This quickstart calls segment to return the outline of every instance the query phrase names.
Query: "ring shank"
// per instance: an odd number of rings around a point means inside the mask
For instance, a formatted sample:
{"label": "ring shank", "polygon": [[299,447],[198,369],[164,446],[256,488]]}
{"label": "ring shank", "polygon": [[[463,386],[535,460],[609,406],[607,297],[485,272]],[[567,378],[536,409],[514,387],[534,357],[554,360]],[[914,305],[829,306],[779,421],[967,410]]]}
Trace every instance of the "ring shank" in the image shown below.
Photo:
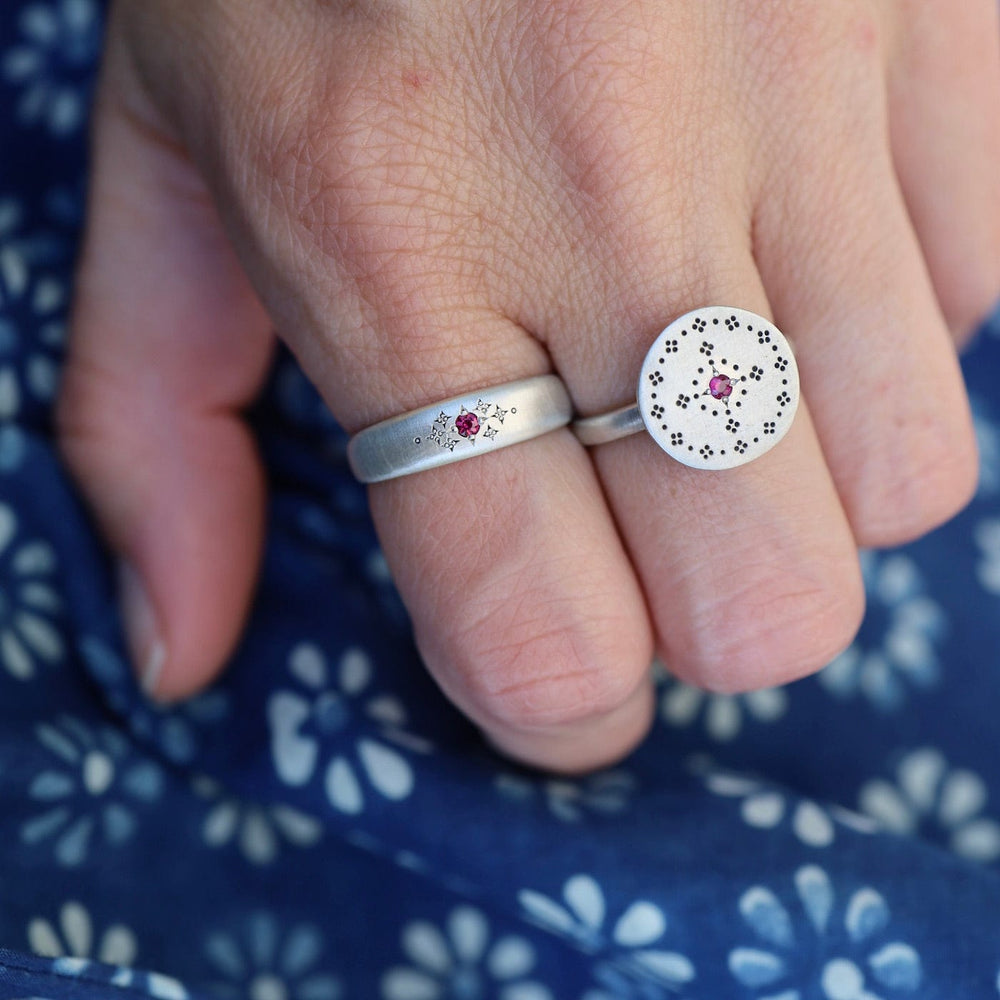
{"label": "ring shank", "polygon": [[572,430],[582,444],[589,447],[610,442],[646,429],[637,403],[613,411],[574,421]]}
{"label": "ring shank", "polygon": [[572,417],[572,404],[564,384],[557,375],[549,374],[529,378],[453,397],[380,422],[358,432],[348,443],[347,457],[354,476],[363,483],[375,483],[449,464],[526,441],[568,425]]}

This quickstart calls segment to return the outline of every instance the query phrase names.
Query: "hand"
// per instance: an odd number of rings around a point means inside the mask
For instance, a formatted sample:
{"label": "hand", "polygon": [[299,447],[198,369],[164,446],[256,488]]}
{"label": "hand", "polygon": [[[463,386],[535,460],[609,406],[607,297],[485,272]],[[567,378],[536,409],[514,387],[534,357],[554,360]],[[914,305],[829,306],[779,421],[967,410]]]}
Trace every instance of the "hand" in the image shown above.
{"label": "hand", "polygon": [[[335,2],[121,0],[114,9],[97,114],[90,228],[80,269],[71,354],[59,414],[63,449],[125,570],[124,599],[133,653],[157,698],[190,694],[220,670],[245,620],[260,552],[264,482],[252,440],[238,414],[261,387],[277,328],[348,431],[448,396],[556,369],[582,414],[627,404],[646,348],[669,319],[702,304],[733,304],[773,317],[796,347],[805,402],[783,444],[754,464],[720,474],[691,471],[667,459],[644,434],[585,451],[566,429],[506,450],[371,488],[372,512],[427,664],[446,693],[510,755],[561,770],[595,767],[625,753],[645,732],[653,705],[647,670],[655,646],[677,676],[725,692],[785,682],[821,667],[850,641],[863,611],[856,548],[911,540],[955,513],[974,489],[975,449],[952,337],[964,337],[1000,291],[1000,31],[995,0],[706,3],[702,0],[363,0]],[[474,516],[446,516],[472,497]]]}

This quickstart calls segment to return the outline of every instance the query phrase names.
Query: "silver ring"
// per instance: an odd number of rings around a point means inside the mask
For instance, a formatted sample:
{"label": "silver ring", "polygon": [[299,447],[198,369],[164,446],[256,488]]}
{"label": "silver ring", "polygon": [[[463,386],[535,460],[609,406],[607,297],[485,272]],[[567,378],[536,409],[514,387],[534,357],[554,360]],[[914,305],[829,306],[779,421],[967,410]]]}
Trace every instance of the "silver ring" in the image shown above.
{"label": "silver ring", "polygon": [[527,441],[567,425],[572,417],[572,404],[562,379],[549,373],[450,398],[380,422],[358,432],[348,443],[347,453],[350,466],[356,478],[364,483],[375,483],[441,466]]}
{"label": "silver ring", "polygon": [[760,457],[776,445],[790,429],[799,401],[799,375],[791,347],[781,332],[765,318],[739,308],[711,306],[690,311],[667,326],[654,340],[640,371],[635,404],[573,422],[573,431],[584,445],[590,446],[609,442],[645,429],[662,450],[681,463],[694,468],[716,470],[733,468]]}

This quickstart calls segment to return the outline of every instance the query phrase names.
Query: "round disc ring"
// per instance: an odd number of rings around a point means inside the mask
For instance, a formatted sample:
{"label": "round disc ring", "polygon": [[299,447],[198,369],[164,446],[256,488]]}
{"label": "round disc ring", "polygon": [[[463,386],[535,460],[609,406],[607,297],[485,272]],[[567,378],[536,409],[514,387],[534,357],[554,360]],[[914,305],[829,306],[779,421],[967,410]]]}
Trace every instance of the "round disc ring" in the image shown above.
{"label": "round disc ring", "polygon": [[637,405],[575,422],[574,429],[584,444],[598,444],[645,428],[657,444],[675,460],[694,468],[713,470],[730,469],[758,458],[777,444],[790,429],[799,401],[799,377],[791,347],[781,332],[765,318],[743,309],[711,305],[689,312],[671,323],[655,338],[638,375]]}

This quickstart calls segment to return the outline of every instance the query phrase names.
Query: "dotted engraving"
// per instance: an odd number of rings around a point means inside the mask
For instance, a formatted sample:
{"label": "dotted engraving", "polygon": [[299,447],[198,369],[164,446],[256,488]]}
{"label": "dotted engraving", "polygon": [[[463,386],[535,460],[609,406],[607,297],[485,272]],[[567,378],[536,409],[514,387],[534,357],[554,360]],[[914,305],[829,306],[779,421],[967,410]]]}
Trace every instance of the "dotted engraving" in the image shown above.
{"label": "dotted engraving", "polygon": [[[638,395],[645,425],[659,445],[679,460],[696,468],[723,469],[752,460],[773,446],[785,433],[798,400],[798,377],[784,338],[767,321],[741,310],[708,307],[685,316],[664,330],[651,347],[641,373]],[[711,341],[703,336],[710,324],[715,327]]]}

